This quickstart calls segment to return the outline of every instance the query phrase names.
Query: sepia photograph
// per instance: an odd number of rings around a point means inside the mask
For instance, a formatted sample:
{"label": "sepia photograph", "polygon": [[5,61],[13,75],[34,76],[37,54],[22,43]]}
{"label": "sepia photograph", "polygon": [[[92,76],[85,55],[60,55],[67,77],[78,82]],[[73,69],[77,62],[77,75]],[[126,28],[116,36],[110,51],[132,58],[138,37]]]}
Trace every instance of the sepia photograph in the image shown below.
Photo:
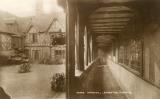
{"label": "sepia photograph", "polygon": [[0,99],[160,99],[160,21],[160,0],[0,0]]}
{"label": "sepia photograph", "polygon": [[65,86],[65,53],[66,47],[65,43],[66,25],[66,17],[63,9],[58,4],[56,0],[0,0],[0,99],[66,99]]}

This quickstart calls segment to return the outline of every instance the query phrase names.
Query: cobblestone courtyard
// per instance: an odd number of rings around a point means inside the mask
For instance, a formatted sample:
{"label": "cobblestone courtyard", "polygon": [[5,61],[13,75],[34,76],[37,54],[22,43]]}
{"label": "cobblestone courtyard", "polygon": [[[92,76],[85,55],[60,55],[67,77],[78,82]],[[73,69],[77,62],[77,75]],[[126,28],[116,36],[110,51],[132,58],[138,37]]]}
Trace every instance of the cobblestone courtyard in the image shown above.
{"label": "cobblestone courtyard", "polygon": [[57,99],[55,98],[61,99],[65,99],[65,93],[58,93],[51,91],[50,85],[50,81],[53,74],[60,72],[65,72],[65,66],[63,65],[44,65],[40,64],[40,65],[33,64],[31,68],[31,72],[27,73],[18,73],[19,65],[13,66],[1,67],[0,70],[0,86],[2,86],[6,92],[7,93],[11,96],[11,99]]}

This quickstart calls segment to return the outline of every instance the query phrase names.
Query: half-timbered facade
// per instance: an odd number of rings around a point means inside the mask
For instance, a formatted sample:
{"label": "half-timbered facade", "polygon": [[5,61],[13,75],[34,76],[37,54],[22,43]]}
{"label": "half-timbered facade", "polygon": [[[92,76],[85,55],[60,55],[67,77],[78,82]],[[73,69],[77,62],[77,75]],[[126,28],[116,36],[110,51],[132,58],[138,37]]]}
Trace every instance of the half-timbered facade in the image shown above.
{"label": "half-timbered facade", "polygon": [[[62,58],[63,57],[65,56],[62,56],[61,55],[65,54],[64,53],[65,48],[64,44],[66,43],[60,44],[53,44],[53,43],[58,41],[54,38],[56,37],[61,38],[64,40],[64,31],[62,26],[58,21],[56,18],[52,18],[49,22],[50,23],[42,24],[36,24],[36,20],[34,24],[34,19],[31,20],[33,20],[30,25],[29,28],[28,32],[26,33],[25,42],[25,47],[28,51],[28,55],[30,58],[32,62],[44,63],[48,60],[54,60],[55,56],[57,53],[58,51],[58,55],[59,53]],[[44,24],[45,30],[44,28],[40,28],[40,25]],[[47,25],[49,26],[46,26]]]}
{"label": "half-timbered facade", "polygon": [[12,56],[13,52],[14,54],[14,49],[18,49],[23,47],[22,44],[22,33],[21,35],[19,30],[18,32],[18,25],[16,20],[12,18],[10,18],[2,17],[0,25],[0,65],[7,64],[7,62],[10,56]]}

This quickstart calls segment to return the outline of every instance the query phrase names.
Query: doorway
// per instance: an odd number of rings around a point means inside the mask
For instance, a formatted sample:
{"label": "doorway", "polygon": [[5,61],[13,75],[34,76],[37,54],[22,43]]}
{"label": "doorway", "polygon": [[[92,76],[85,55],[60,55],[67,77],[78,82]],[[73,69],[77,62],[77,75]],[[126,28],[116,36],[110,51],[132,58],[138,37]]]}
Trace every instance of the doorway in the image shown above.
{"label": "doorway", "polygon": [[38,50],[33,50],[33,62],[36,63],[40,60],[40,51]]}

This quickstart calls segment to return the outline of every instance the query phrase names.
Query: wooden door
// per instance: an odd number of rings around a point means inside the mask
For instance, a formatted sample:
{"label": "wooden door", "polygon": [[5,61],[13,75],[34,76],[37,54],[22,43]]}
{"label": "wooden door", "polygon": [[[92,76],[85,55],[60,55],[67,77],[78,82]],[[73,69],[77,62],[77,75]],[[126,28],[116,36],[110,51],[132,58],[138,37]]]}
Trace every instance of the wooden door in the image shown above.
{"label": "wooden door", "polygon": [[38,50],[33,50],[33,60],[34,62],[38,62],[40,58],[40,51]]}

